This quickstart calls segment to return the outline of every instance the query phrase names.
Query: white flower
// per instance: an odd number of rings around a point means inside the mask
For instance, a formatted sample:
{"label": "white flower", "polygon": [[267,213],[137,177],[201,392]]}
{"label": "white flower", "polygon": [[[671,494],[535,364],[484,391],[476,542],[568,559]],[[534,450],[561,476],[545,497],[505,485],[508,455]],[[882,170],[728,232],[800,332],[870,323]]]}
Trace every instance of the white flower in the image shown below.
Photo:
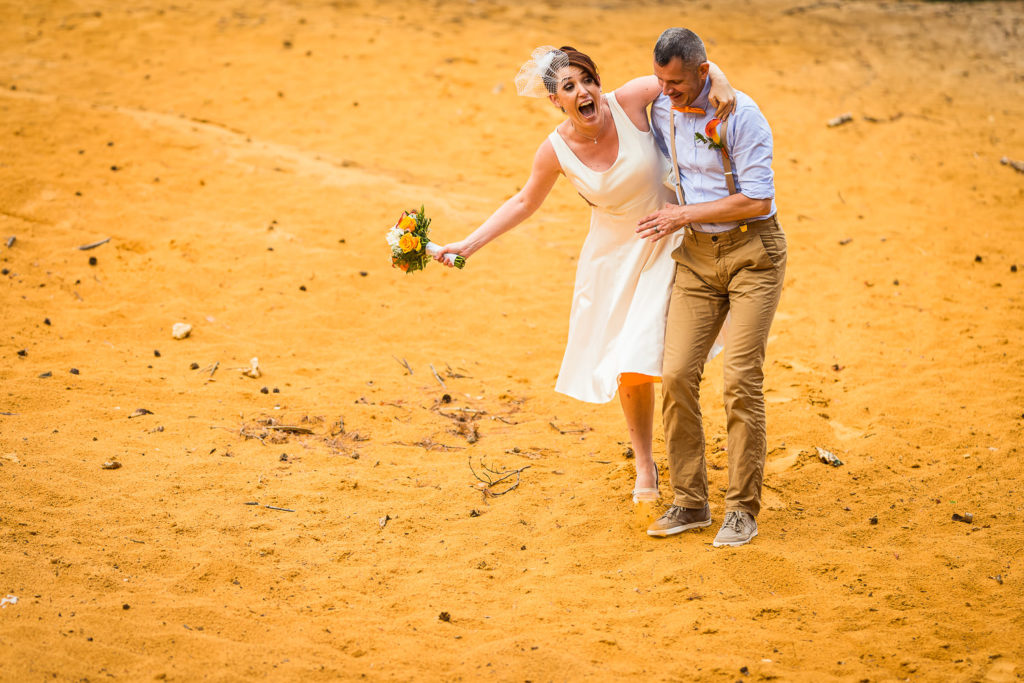
{"label": "white flower", "polygon": [[404,231],[396,226],[387,231],[386,240],[393,250],[399,248],[399,242],[401,237],[404,233]]}

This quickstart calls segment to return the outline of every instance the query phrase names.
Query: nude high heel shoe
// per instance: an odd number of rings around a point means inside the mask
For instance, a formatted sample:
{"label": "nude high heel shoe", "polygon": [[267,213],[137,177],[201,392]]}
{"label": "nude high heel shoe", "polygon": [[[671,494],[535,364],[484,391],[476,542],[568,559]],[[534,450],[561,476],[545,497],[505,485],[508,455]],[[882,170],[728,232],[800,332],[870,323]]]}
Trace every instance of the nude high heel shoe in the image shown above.
{"label": "nude high heel shoe", "polygon": [[656,466],[655,470],[656,478],[655,486],[652,488],[636,487],[632,492],[632,501],[634,505],[638,505],[642,503],[652,503],[660,500],[660,491],[659,487],[660,481],[660,475]]}

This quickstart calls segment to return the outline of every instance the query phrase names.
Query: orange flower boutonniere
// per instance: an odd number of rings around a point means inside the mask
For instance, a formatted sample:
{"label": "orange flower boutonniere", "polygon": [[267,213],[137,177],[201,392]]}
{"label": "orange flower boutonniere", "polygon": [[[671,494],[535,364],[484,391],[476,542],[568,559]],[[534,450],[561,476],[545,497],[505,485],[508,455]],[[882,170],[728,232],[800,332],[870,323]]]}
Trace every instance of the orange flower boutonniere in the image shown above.
{"label": "orange flower boutonniere", "polygon": [[722,146],[721,139],[718,130],[721,120],[718,118],[712,118],[707,124],[705,128],[705,134],[703,135],[698,132],[694,132],[695,140],[699,143],[707,145],[709,149],[721,150]]}

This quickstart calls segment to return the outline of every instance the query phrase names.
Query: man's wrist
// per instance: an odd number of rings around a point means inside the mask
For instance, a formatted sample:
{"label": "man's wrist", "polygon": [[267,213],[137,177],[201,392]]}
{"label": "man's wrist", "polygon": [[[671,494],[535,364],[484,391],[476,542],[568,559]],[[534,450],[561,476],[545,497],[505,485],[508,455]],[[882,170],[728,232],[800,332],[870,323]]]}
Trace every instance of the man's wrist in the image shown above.
{"label": "man's wrist", "polygon": [[676,216],[676,222],[675,229],[682,229],[687,225],[692,222],[688,217],[687,207],[685,206],[680,206]]}

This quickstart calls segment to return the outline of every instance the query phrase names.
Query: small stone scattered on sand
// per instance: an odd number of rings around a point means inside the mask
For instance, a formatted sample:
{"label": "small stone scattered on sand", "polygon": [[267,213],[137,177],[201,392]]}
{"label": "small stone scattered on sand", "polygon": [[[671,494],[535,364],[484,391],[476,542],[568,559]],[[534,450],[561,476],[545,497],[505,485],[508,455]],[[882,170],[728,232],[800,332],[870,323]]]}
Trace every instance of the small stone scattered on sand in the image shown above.
{"label": "small stone scattered on sand", "polygon": [[255,378],[259,378],[262,374],[257,357],[253,357],[250,361],[250,367],[241,370],[242,374],[248,377]]}
{"label": "small stone scattered on sand", "polygon": [[853,116],[849,113],[845,113],[831,119],[827,123],[827,127],[834,127],[842,125],[853,121]]}
{"label": "small stone scattered on sand", "polygon": [[178,322],[172,326],[172,334],[173,338],[179,340],[187,338],[191,333],[193,328],[190,324]]}

